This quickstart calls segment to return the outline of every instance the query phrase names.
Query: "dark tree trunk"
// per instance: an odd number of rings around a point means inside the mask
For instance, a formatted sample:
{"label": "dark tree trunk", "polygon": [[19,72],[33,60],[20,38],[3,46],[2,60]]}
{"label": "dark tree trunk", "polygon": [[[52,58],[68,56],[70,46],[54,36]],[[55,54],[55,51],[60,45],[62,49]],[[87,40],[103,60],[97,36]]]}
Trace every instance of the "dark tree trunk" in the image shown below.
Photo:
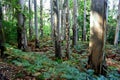
{"label": "dark tree trunk", "polygon": [[4,52],[5,48],[4,46],[5,38],[3,29],[2,24],[3,17],[2,12],[2,6],[0,1],[0,57],[3,57]]}
{"label": "dark tree trunk", "polygon": [[52,35],[54,35],[55,43],[55,55],[57,58],[61,58],[62,57],[61,52],[61,43],[60,36],[60,32],[59,28],[60,30],[59,21],[60,23],[59,18],[59,6],[58,2],[60,1],[56,0],[53,0],[53,19],[54,21],[53,22],[54,26],[53,24],[54,28],[54,32],[53,30],[54,34]]}
{"label": "dark tree trunk", "polygon": [[91,8],[90,21],[90,37],[89,50],[90,56],[89,54],[88,64],[90,67],[90,68],[94,69],[96,74],[106,74],[105,68],[106,70],[107,66],[106,68],[105,57],[104,49],[105,43],[106,25],[106,4],[107,6],[106,0],[92,0],[91,4]]}
{"label": "dark tree trunk", "polygon": [[69,2],[70,1],[66,0],[65,4],[66,2],[66,58],[69,59],[70,47],[70,30],[69,17]]}

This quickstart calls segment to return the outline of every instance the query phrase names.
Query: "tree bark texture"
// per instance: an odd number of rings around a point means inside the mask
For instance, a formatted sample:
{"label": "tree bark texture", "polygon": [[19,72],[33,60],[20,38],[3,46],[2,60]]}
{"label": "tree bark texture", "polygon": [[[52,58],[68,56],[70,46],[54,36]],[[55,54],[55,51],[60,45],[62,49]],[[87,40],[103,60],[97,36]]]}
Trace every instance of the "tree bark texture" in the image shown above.
{"label": "tree bark texture", "polygon": [[66,24],[65,22],[66,26],[66,58],[70,59],[69,58],[70,50],[70,29],[69,16],[69,0],[67,0],[65,1],[66,9]]}
{"label": "tree bark texture", "polygon": [[19,0],[18,3],[19,4],[21,8],[16,10],[18,11],[17,12],[18,16],[17,17],[18,23],[17,34],[18,32],[17,38],[18,44],[18,48],[24,51],[26,51],[28,49],[27,40],[26,30],[25,23],[25,16],[22,12],[24,8],[24,0]]}
{"label": "tree bark texture", "polygon": [[72,44],[74,47],[77,43],[78,38],[77,40],[78,36],[77,35],[77,0],[73,0],[75,1],[72,3],[74,3],[73,14],[73,39],[72,37],[73,41],[72,39]]}
{"label": "tree bark texture", "polygon": [[89,50],[90,56],[89,54],[88,64],[90,67],[90,68],[94,69],[96,74],[103,74],[107,73],[105,71],[106,68],[104,50],[105,42],[106,26],[106,6],[107,8],[106,4],[107,6],[106,0],[92,0],[91,5],[90,21],[90,39],[89,46]]}
{"label": "tree bark texture", "polygon": [[2,13],[2,9],[1,0],[0,3],[0,57],[3,57],[4,52],[5,48],[4,46],[5,38],[5,37],[2,24],[3,17]]}
{"label": "tree bark texture", "polygon": [[119,36],[120,26],[120,0],[119,0],[118,11],[117,21],[117,25],[115,34],[114,45],[116,46],[118,43],[119,38],[120,34]]}
{"label": "tree bark texture", "polygon": [[38,29],[38,23],[37,10],[37,0],[34,0],[34,11],[35,17],[34,15],[35,27],[35,47],[38,48],[39,48],[39,42]]}
{"label": "tree bark texture", "polygon": [[60,21],[59,16],[59,1],[57,0],[53,0],[53,35],[55,43],[55,55],[57,58],[61,58],[62,57],[61,52],[61,45],[60,32],[60,25],[59,27],[60,22],[59,19]]}

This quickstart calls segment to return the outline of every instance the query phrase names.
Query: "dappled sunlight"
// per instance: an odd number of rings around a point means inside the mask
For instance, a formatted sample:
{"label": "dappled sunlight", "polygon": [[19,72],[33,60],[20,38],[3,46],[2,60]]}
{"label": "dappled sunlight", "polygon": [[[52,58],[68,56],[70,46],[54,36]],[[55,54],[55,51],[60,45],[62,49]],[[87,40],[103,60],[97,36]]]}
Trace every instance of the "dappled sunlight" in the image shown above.
{"label": "dappled sunlight", "polygon": [[[104,27],[103,29],[104,25],[102,25],[103,23],[103,19],[101,15],[97,12],[93,11],[91,11],[90,13],[91,17],[90,15],[90,22],[91,20],[90,24],[91,28],[90,26],[90,32],[91,38],[89,39],[93,38],[94,40],[95,41],[91,40],[89,43],[89,47],[92,48],[90,47],[95,46],[94,42],[97,41],[102,41],[103,40],[103,36],[105,35],[102,35],[104,30],[103,31]],[[100,44],[101,44],[101,43],[100,42]]]}

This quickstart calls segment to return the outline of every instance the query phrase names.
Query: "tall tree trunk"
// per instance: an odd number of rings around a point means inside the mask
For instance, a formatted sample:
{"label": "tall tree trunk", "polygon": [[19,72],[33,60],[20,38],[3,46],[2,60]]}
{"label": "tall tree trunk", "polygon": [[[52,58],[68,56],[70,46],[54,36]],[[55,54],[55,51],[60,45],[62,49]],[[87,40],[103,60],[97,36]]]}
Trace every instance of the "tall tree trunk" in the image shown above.
{"label": "tall tree trunk", "polygon": [[54,41],[54,24],[53,21],[54,23],[53,16],[54,18],[53,13],[53,0],[50,0],[51,12],[51,37]]}
{"label": "tall tree trunk", "polygon": [[84,0],[84,21],[83,34],[83,41],[86,41],[86,0]]}
{"label": "tall tree trunk", "polygon": [[62,12],[63,16],[63,34],[62,35],[64,40],[65,40],[66,34],[66,0],[63,0],[63,8]]}
{"label": "tall tree trunk", "polygon": [[32,16],[31,18],[32,14],[32,2],[33,1],[29,0],[29,5],[28,3],[29,7],[29,38],[32,39],[33,32],[32,21]]}
{"label": "tall tree trunk", "polygon": [[40,29],[41,35],[39,36],[43,37],[43,15],[42,17],[43,13],[43,0],[40,0]]}
{"label": "tall tree trunk", "polygon": [[59,1],[57,0],[53,0],[53,13],[54,11],[53,16],[53,21],[54,19],[53,23],[54,31],[52,32],[54,32],[53,36],[54,34],[55,46],[55,55],[57,58],[61,58],[62,57],[61,52],[61,44],[60,33],[60,29],[59,22],[60,24],[59,17]]}
{"label": "tall tree trunk", "polygon": [[60,13],[61,17],[60,16],[61,20],[60,18],[61,23],[61,39],[63,42],[64,38],[64,10],[63,6],[64,0],[61,0],[60,6],[61,8],[60,7],[61,11]]}
{"label": "tall tree trunk", "polygon": [[69,17],[69,0],[67,0],[65,1],[66,5],[66,58],[70,59],[69,58],[70,48],[70,30]]}
{"label": "tall tree trunk", "polygon": [[0,1],[0,57],[3,57],[4,51],[4,47],[5,49],[4,44],[5,41],[4,34],[2,23],[3,17],[2,13],[2,9],[1,0]]}
{"label": "tall tree trunk", "polygon": [[120,0],[119,0],[118,11],[117,21],[117,25],[115,35],[114,45],[117,45],[118,43],[119,38],[120,34],[119,36],[120,26]]}
{"label": "tall tree trunk", "polygon": [[88,64],[90,67],[90,68],[94,69],[96,74],[103,74],[107,73],[105,71],[106,67],[104,51],[105,42],[106,26],[106,6],[107,8],[106,4],[107,6],[106,0],[92,0],[91,5],[90,21],[90,37],[89,50],[90,56],[89,54]]}
{"label": "tall tree trunk", "polygon": [[73,15],[73,37],[72,44],[74,47],[77,43],[77,39],[78,41],[77,37],[78,39],[77,32],[77,0],[74,0],[74,4]]}
{"label": "tall tree trunk", "polygon": [[18,42],[18,48],[24,50],[22,51],[27,51],[28,47],[27,42],[26,30],[25,23],[25,17],[23,13],[22,12],[24,8],[24,0],[19,0],[18,3],[19,4],[21,8],[17,10],[18,18],[17,16],[18,22],[18,29],[17,27],[18,36],[17,34],[18,40],[17,39]]}
{"label": "tall tree trunk", "polygon": [[34,0],[34,10],[35,18],[34,16],[35,26],[35,47],[38,48],[39,48],[39,41],[38,30],[38,26],[37,13],[37,0]]}

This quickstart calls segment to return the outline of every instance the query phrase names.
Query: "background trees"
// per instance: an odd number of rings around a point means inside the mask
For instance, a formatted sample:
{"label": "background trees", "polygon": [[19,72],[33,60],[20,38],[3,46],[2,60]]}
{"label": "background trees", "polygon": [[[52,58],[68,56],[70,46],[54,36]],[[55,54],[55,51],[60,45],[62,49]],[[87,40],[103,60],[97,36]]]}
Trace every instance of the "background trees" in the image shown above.
{"label": "background trees", "polygon": [[[118,52],[119,54],[119,46],[118,42],[119,40],[118,36],[119,31],[118,26],[116,27],[117,21],[119,22],[119,15],[116,19],[117,11],[118,11],[117,6],[118,0],[109,0],[106,2],[104,2],[108,0],[17,0],[19,1],[13,0],[2,0],[0,7],[0,43],[1,53],[3,53],[4,35],[6,40],[5,46],[7,47],[7,51],[5,53],[9,55],[6,60],[10,60],[11,64],[15,64],[23,67],[28,72],[33,75],[37,75],[39,77],[48,75],[46,79],[53,79],[57,80],[58,78],[62,78],[74,80],[81,80],[81,75],[85,75],[85,78],[82,80],[86,80],[86,76],[88,80],[94,71],[98,74],[105,74],[104,70],[107,70],[109,75],[111,64],[113,58],[116,62],[119,61]],[[117,42],[117,48],[113,46],[115,37],[115,45]],[[118,62],[116,68],[119,72],[118,67],[120,64]],[[106,63],[108,66],[108,71],[106,68]],[[90,70],[85,68],[85,64]],[[31,51],[29,52],[21,52],[23,51]],[[107,58],[104,58],[106,54]],[[111,2],[113,4],[113,8],[112,6]],[[53,78],[54,74],[56,76]],[[87,62],[88,59],[88,64]]]}
{"label": "background trees", "polygon": [[52,14],[53,20],[53,24],[52,22],[53,26],[52,25],[53,29],[53,35],[55,48],[55,55],[57,58],[61,58],[62,57],[61,52],[61,46],[60,33],[60,28],[59,23],[60,25],[59,14],[60,16],[59,11],[59,1],[57,0],[53,0],[52,4],[53,8],[52,6],[53,10],[53,16]]}
{"label": "background trees", "polygon": [[76,8],[78,8],[77,4],[77,0],[72,1],[74,2],[73,15],[73,43],[71,44],[76,45],[78,40],[77,37],[78,39],[78,30],[77,32],[78,26],[77,18],[78,16],[78,9]]}

